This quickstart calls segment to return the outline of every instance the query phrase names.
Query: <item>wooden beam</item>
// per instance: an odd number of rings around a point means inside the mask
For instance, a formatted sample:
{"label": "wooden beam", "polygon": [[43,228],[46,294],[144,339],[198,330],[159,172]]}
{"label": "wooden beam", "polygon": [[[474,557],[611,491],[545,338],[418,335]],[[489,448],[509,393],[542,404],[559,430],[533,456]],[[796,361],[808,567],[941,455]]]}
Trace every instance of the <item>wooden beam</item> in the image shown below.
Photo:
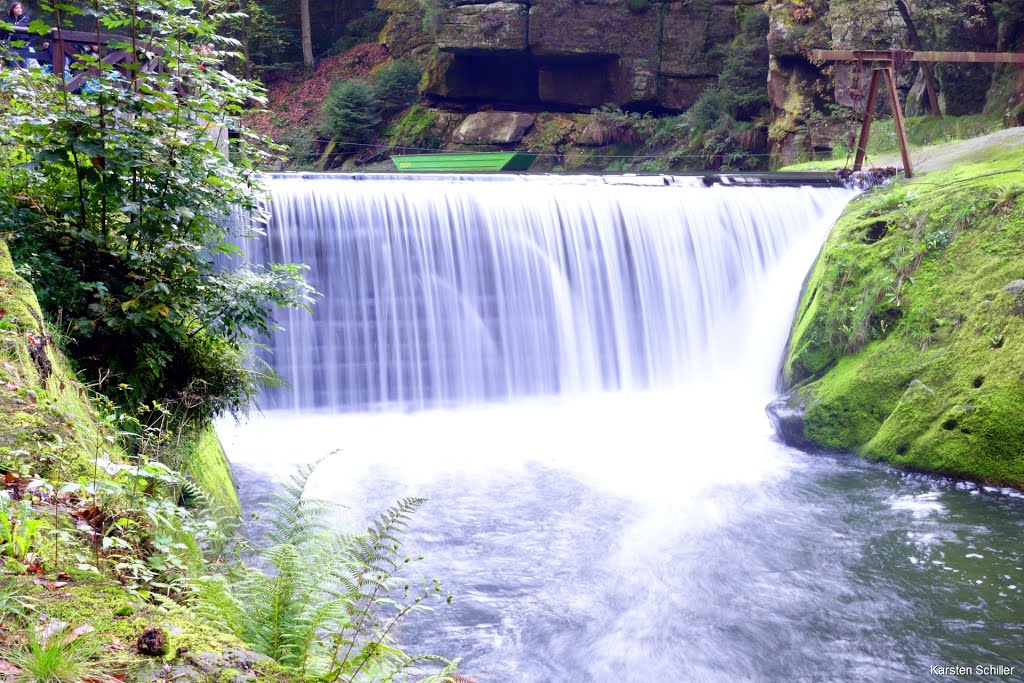
{"label": "wooden beam", "polygon": [[[73,92],[77,90],[87,79],[98,77],[97,73],[90,68],[85,70],[76,70],[76,75],[67,84],[68,91]],[[127,60],[128,54],[125,50],[117,50],[102,58],[99,62],[104,65],[114,65]]]}
{"label": "wooden beam", "polygon": [[[904,170],[905,178],[911,178],[913,173],[903,115],[896,87],[894,74],[891,66],[881,70],[882,74],[886,81],[892,106],[893,113],[896,131],[900,147]],[[875,74],[879,73],[876,69]]]}
{"label": "wooden beam", "polygon": [[[79,31],[61,30],[54,28],[47,32],[41,35],[52,40],[57,38],[59,33],[64,42],[90,44],[97,44],[104,45],[110,42],[130,42],[130,39],[122,35],[97,33],[93,32]],[[39,35],[31,32],[25,27],[13,27],[13,33]]]}
{"label": "wooden beam", "polygon": [[870,136],[870,132],[878,89],[881,76],[880,70],[873,70],[866,104],[864,117],[860,134],[857,145],[857,149],[853,169],[855,171],[860,171],[866,154],[866,150]]}
{"label": "wooden beam", "polygon": [[[997,63],[1007,63],[1024,64],[1024,53],[945,52],[933,51],[907,51],[908,61],[919,62]],[[894,58],[894,53],[889,51],[875,50],[811,50],[810,55],[811,59],[817,61],[891,62]]]}

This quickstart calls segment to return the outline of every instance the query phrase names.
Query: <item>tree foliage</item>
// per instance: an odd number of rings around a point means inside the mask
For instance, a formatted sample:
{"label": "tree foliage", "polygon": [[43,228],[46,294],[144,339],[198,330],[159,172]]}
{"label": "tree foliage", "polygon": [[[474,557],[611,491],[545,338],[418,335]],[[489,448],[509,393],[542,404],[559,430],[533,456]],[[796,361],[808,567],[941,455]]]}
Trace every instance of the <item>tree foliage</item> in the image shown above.
{"label": "tree foliage", "polygon": [[353,149],[372,140],[381,119],[380,109],[370,86],[360,81],[350,80],[334,82],[323,105],[323,133],[336,139],[339,144]]}
{"label": "tree foliage", "polygon": [[855,0],[831,0],[828,5],[827,22],[831,29],[833,45],[837,47],[860,48],[908,48],[908,16],[926,49],[937,50],[958,48],[966,30],[973,28],[984,22],[987,14],[986,4],[980,0],[922,0],[904,5],[909,10],[902,14],[899,6],[903,0],[881,0],[869,6]]}
{"label": "tree foliage", "polygon": [[[260,158],[257,144],[247,146],[251,158],[230,161],[218,140],[230,128],[250,143],[258,142],[236,122],[238,115],[261,95],[254,85],[220,69],[212,56],[200,54],[195,46],[212,42],[229,49],[238,45],[215,35],[218,2],[195,6],[191,0],[150,0],[142,5],[122,0],[94,0],[88,11],[97,32],[132,36],[104,46],[139,56],[138,62],[119,69],[84,54],[71,68],[89,71],[88,87],[70,93],[62,79],[28,69],[0,72],[0,110],[6,119],[0,137],[0,230],[9,237],[15,260],[34,283],[45,311],[66,333],[69,350],[91,380],[106,388],[125,383],[132,388],[131,404],[174,403],[183,419],[246,409],[257,389],[262,375],[250,362],[250,341],[273,328],[272,306],[309,306],[310,291],[296,266],[217,268],[215,258],[238,251],[232,243],[253,232],[250,225],[227,219],[234,211],[260,211],[260,193],[251,160]],[[61,26],[70,13],[86,13],[68,4],[47,7]]]}
{"label": "tree foliage", "polygon": [[372,85],[372,93],[383,112],[396,112],[404,109],[415,103],[418,98],[418,86],[420,79],[420,71],[416,66],[406,61],[396,60],[383,66],[374,73]]}

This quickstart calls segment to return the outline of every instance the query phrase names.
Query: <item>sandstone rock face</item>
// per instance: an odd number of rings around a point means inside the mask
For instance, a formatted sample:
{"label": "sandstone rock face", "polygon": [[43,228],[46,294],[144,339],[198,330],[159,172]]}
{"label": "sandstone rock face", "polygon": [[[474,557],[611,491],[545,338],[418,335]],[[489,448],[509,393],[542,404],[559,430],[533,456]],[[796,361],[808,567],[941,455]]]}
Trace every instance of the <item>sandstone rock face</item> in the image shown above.
{"label": "sandstone rock face", "polygon": [[649,106],[679,111],[690,107],[704,88],[713,83],[720,69],[719,59],[710,57],[712,48],[730,41],[736,30],[738,5],[753,5],[755,0],[677,0],[663,3],[619,0],[532,0],[489,2],[482,0],[449,0],[440,10],[437,47],[450,58],[431,80],[426,92],[453,100],[486,100],[508,105],[523,104],[584,110],[610,103],[621,106]]}
{"label": "sandstone rock face", "polygon": [[437,44],[440,49],[454,53],[493,52],[514,52],[526,50],[527,42],[528,9],[525,5],[507,2],[495,2],[487,4],[455,6],[443,15],[443,23],[439,30]]}
{"label": "sandstone rock face", "polygon": [[454,141],[460,144],[480,145],[505,144],[519,142],[534,122],[534,116],[526,113],[490,111],[476,113],[467,117],[455,132]]}
{"label": "sandstone rock face", "polygon": [[692,105],[703,90],[715,81],[720,68],[718,61],[711,58],[710,48],[728,42],[732,37],[734,7],[727,5],[713,5],[710,9],[702,3],[672,3],[665,8],[662,25],[659,99],[666,107],[679,110],[685,109]]}

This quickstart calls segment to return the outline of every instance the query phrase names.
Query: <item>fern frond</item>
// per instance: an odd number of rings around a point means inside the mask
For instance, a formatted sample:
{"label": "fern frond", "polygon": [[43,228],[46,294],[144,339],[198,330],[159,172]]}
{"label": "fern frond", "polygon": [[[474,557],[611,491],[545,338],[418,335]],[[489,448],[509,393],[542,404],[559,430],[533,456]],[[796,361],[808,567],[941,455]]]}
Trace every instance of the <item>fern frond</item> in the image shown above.
{"label": "fern frond", "polygon": [[271,543],[277,545],[301,545],[312,537],[327,530],[329,518],[335,508],[334,504],[326,500],[306,497],[306,490],[313,474],[323,459],[303,466],[290,476],[290,482],[284,484],[271,496],[274,502],[266,506],[271,513],[268,517],[269,528],[266,535]]}

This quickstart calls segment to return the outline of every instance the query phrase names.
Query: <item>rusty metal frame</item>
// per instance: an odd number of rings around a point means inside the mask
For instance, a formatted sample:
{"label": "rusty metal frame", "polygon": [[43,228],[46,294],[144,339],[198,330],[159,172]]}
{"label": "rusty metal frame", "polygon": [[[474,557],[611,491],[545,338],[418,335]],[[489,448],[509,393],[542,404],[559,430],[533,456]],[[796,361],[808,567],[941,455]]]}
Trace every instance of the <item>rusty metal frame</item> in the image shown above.
{"label": "rusty metal frame", "polygon": [[899,102],[895,83],[894,60],[898,59],[902,62],[1008,63],[1024,65],[1024,53],[937,52],[933,51],[829,50],[812,50],[809,57],[815,61],[850,61],[868,63],[873,70],[862,124],[857,146],[853,170],[861,171],[866,152],[880,81],[884,79],[892,106],[896,131],[900,149],[905,177],[911,178],[913,174],[903,112]]}

